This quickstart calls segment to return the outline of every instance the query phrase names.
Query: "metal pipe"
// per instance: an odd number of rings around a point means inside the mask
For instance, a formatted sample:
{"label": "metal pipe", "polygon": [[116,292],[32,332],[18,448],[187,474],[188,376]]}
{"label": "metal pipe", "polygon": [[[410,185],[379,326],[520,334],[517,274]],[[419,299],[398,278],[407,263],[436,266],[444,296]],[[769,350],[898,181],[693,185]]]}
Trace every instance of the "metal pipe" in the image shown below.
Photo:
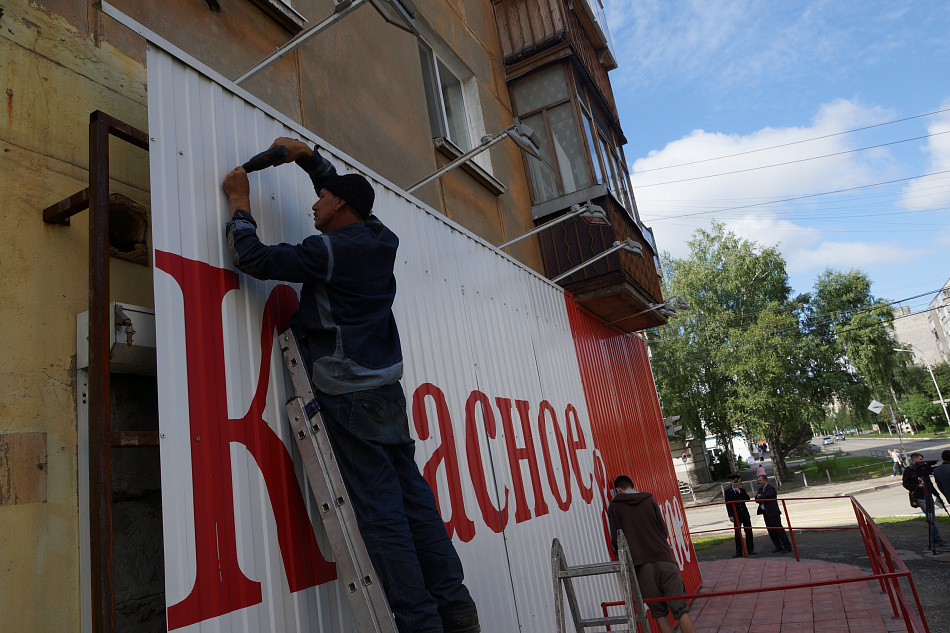
{"label": "metal pipe", "polygon": [[795,555],[797,562],[800,562],[800,558],[791,522],[791,519],[787,509],[787,506],[784,499],[781,500],[788,527],[789,535]]}
{"label": "metal pipe", "polygon": [[95,633],[111,633],[114,628],[114,604],[112,528],[110,367],[110,334],[113,318],[109,306],[110,277],[109,262],[109,124],[96,112],[91,113],[89,131],[89,373],[89,478],[92,599],[92,626]]}
{"label": "metal pipe", "polygon": [[428,183],[438,178],[445,173],[453,169],[460,164],[474,157],[505,138],[515,127],[512,126],[473,149],[463,154],[452,161],[432,174],[415,183],[406,189],[406,193],[411,193]]}
{"label": "metal pipe", "polygon": [[284,57],[301,45],[353,11],[366,2],[366,0],[353,0],[353,2],[344,8],[334,12],[329,17],[301,32],[282,46],[276,51],[234,80],[234,84],[239,84],[262,70],[277,60]]}
{"label": "metal pipe", "polygon": [[587,205],[580,205],[577,209],[543,224],[521,235],[500,244],[495,247],[500,250],[514,243],[544,230],[566,220],[579,215],[587,211]]}
{"label": "metal pipe", "polygon": [[594,262],[622,249],[629,250],[642,256],[642,250],[639,244],[628,238],[623,241],[616,241],[613,246],[599,254],[585,261],[566,272],[550,280],[556,283],[582,269]]}

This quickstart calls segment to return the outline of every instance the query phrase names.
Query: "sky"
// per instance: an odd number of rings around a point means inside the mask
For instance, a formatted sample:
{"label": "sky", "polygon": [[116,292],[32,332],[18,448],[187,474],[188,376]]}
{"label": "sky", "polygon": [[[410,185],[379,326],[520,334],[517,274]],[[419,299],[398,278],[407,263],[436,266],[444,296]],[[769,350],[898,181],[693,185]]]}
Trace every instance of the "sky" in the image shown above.
{"label": "sky", "polygon": [[653,228],[658,247],[676,257],[687,257],[690,234],[716,220],[743,237],[764,245],[777,245],[785,259],[794,294],[808,292],[825,268],[862,270],[873,280],[872,294],[919,311],[950,278],[950,2],[899,1],[603,0],[618,66],[609,74],[627,143],[624,149],[642,222]]}

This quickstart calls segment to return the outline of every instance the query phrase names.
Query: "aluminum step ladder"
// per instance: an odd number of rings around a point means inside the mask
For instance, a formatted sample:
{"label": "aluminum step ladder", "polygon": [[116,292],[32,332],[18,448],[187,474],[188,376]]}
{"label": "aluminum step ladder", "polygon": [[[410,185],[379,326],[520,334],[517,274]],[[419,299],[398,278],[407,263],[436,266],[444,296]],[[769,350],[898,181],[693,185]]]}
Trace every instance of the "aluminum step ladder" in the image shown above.
{"label": "aluminum step ladder", "polygon": [[[566,633],[564,609],[564,594],[566,594],[576,633],[583,633],[588,628],[616,625],[626,625],[627,629],[615,629],[615,633],[649,633],[650,629],[647,620],[645,608],[626,540],[622,532],[618,531],[617,539],[618,549],[618,560],[613,562],[574,566],[567,565],[563,549],[558,539],[554,539],[552,545],[552,564],[555,598],[556,633]],[[618,574],[621,591],[624,597],[625,615],[581,618],[575,590],[572,579],[605,574]]]}
{"label": "aluminum step ladder", "polygon": [[336,565],[338,578],[341,582],[359,633],[397,633],[396,628],[386,595],[370,560],[358,527],[354,511],[330,444],[308,374],[302,360],[296,339],[290,328],[279,333],[278,339],[287,369],[290,373],[295,394],[286,402],[286,409],[307,477],[316,500]]}

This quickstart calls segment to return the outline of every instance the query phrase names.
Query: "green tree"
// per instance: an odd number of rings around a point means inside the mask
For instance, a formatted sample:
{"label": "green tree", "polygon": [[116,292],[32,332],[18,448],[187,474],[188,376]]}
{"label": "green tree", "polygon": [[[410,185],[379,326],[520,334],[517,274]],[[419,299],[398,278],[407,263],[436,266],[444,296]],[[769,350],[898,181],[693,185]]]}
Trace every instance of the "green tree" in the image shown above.
{"label": "green tree", "polygon": [[795,305],[773,303],[761,311],[753,324],[734,333],[734,370],[736,374],[736,388],[729,403],[737,420],[768,442],[775,473],[783,479],[788,478],[784,455],[811,435],[811,422],[823,417],[823,407],[811,403],[810,396],[814,389],[812,377],[801,370],[809,364],[813,349],[812,342],[800,331],[797,315],[790,308]]}
{"label": "green tree", "polygon": [[697,436],[704,437],[708,433],[719,437],[730,464],[735,462],[730,440],[742,433],[729,400],[734,398],[738,384],[733,365],[731,340],[736,332],[754,322],[759,311],[771,303],[780,303],[786,300],[790,292],[784,261],[775,247],[762,248],[727,231],[722,223],[714,223],[710,230],[697,230],[689,242],[690,254],[687,259],[674,259],[664,252],[663,263],[667,296],[682,296],[690,305],[690,310],[683,313],[660,331],[649,334],[658,389],[665,412],[681,415],[683,423]]}
{"label": "green tree", "polygon": [[942,409],[939,405],[933,403],[929,396],[921,393],[913,393],[900,399],[897,411],[908,417],[911,421],[924,426],[931,432],[943,429],[946,424]]}
{"label": "green tree", "polygon": [[684,423],[697,436],[716,435],[727,454],[728,463],[734,463],[730,439],[743,434],[747,440],[767,439],[777,474],[786,476],[785,453],[810,437],[812,427],[820,427],[832,402],[844,403],[854,425],[869,426],[868,406],[873,394],[889,392],[897,357],[886,327],[893,321],[890,309],[871,295],[869,278],[860,271],[841,272],[828,269],[819,276],[811,293],[791,299],[785,263],[776,247],[762,246],[734,235],[718,222],[708,230],[697,230],[688,244],[691,251],[686,259],[675,259],[663,253],[666,296],[682,296],[692,307],[662,328],[648,333],[658,391],[665,413],[681,415]]}
{"label": "green tree", "polygon": [[872,399],[872,394],[883,401],[894,398],[891,388],[894,369],[900,362],[900,354],[893,351],[894,343],[887,330],[893,322],[893,314],[890,308],[870,294],[871,280],[865,273],[855,270],[843,272],[827,268],[816,280],[811,293],[800,298],[803,304],[802,327],[816,341],[810,371],[816,392],[812,395],[812,402],[830,402],[836,399],[845,405],[857,426],[870,426],[871,420],[867,407]]}

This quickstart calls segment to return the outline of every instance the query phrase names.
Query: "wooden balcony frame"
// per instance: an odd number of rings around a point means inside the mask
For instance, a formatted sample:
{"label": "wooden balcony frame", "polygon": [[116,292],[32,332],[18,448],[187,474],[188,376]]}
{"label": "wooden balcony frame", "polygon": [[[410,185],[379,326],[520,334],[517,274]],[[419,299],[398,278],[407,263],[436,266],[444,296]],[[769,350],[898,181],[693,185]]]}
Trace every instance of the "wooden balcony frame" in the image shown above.
{"label": "wooden balcony frame", "polygon": [[539,238],[546,277],[552,278],[606,250],[617,240],[632,239],[642,245],[643,257],[620,251],[612,254],[595,262],[560,282],[561,287],[571,293],[579,304],[606,322],[621,321],[615,327],[626,332],[638,331],[665,324],[668,319],[656,311],[648,311],[632,319],[620,320],[663,301],[659,278],[654,263],[654,251],[649,240],[630,215],[610,192],[604,191],[603,195],[591,201],[605,209],[611,226],[590,226],[578,217],[567,220],[540,234]]}

